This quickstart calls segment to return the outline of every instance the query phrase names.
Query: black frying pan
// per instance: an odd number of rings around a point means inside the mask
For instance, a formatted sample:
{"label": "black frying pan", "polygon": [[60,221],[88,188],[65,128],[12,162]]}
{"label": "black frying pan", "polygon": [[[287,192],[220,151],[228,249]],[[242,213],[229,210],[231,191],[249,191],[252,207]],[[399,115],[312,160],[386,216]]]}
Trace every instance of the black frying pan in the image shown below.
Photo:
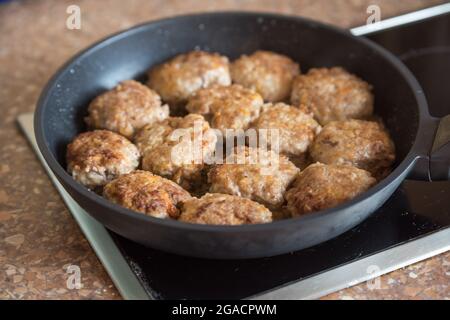
{"label": "black frying pan", "polygon": [[[179,254],[200,257],[227,259],[271,256],[301,249],[326,241],[357,225],[383,204],[405,178],[413,173],[416,178],[429,179],[429,155],[439,120],[430,117],[424,95],[417,81],[402,63],[391,54],[368,40],[352,36],[349,32],[301,18],[270,14],[230,12],[201,14],[177,17],[144,24],[120,33],[99,42],[76,56],[61,68],[44,89],[40,98],[35,115],[35,133],[40,150],[49,166],[72,197],[90,214],[112,231],[147,246]],[[393,137],[397,150],[397,161],[391,174],[367,192],[340,206],[301,217],[262,225],[222,226],[198,225],[154,218],[125,209],[106,200],[74,181],[66,171],[65,157],[66,145],[79,133],[86,130],[83,120],[89,103],[95,96],[116,85],[119,81],[132,78],[144,80],[145,70],[174,56],[197,48],[218,52],[233,59],[245,53],[250,53],[258,49],[272,50],[289,56],[300,63],[303,72],[312,67],[342,66],[374,85],[376,113],[383,118]],[[437,147],[449,141],[444,129]],[[449,127],[443,120],[441,130]]]}

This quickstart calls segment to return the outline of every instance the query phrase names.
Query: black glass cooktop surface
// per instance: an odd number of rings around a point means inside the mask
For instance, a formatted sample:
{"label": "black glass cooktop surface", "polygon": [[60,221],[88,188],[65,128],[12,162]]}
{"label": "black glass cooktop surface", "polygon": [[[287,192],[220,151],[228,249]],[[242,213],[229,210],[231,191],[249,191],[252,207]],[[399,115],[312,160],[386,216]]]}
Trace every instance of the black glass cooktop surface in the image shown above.
{"label": "black glass cooktop surface", "polygon": [[[311,248],[276,257],[247,260],[221,261],[182,257],[147,248],[112,233],[113,238],[150,297],[157,299],[237,299],[256,295],[261,292],[315,275],[343,264],[347,264],[397,245],[423,237],[450,226],[450,182],[420,182],[406,180],[382,208],[357,227],[334,239]],[[401,58],[415,74],[424,89],[433,116],[441,116],[450,113],[449,94],[448,86],[450,71],[449,47],[450,35],[450,13],[423,21],[376,33],[369,37],[389,49]]]}

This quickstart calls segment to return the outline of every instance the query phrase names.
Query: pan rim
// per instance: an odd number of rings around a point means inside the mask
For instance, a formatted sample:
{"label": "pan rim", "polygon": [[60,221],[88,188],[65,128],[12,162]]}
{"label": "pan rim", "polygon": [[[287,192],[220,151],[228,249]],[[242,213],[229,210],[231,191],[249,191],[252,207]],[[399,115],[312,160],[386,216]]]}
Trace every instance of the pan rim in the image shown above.
{"label": "pan rim", "polygon": [[[139,24],[130,28],[112,34],[99,40],[76,54],[60,67],[50,79],[41,92],[34,115],[34,130],[38,146],[45,160],[51,169],[60,180],[81,195],[107,209],[131,218],[165,227],[201,232],[227,233],[242,232],[258,232],[270,229],[284,229],[287,225],[300,224],[306,221],[317,219],[351,207],[357,203],[367,200],[377,193],[386,188],[403,174],[406,175],[412,168],[418,158],[427,155],[418,153],[419,138],[423,131],[426,119],[430,117],[428,113],[427,103],[423,91],[418,82],[406,66],[391,53],[377,44],[365,38],[353,36],[350,32],[344,29],[306,18],[292,15],[252,11],[223,11],[219,12],[207,12],[173,16]],[[390,174],[367,191],[346,202],[335,207],[314,212],[303,216],[280,220],[269,223],[231,226],[194,224],[174,220],[154,218],[117,205],[89,190],[74,180],[57,160],[49,149],[44,136],[44,122],[43,113],[51,92],[62,75],[69,70],[69,67],[77,61],[110,44],[151,27],[168,23],[172,23],[177,20],[223,16],[227,15],[286,20],[307,24],[353,38],[360,43],[373,49],[391,64],[404,78],[413,91],[419,111],[419,120],[414,142],[408,153],[404,158]]]}

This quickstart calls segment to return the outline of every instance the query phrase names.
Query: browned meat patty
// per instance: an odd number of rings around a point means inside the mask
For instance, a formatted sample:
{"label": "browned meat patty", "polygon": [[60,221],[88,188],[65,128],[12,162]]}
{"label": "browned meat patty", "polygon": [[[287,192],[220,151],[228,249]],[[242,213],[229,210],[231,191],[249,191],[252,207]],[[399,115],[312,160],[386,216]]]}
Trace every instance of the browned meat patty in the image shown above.
{"label": "browned meat patty", "polygon": [[335,120],[358,119],[368,118],[372,115],[374,99],[371,90],[371,86],[364,81],[340,67],[328,68],[311,69],[307,74],[298,76],[294,81],[291,97],[291,101],[293,105],[298,105],[303,104],[311,108],[316,119],[323,125]]}
{"label": "browned meat patty", "polygon": [[226,129],[247,129],[250,123],[258,117],[263,101],[262,97],[257,93],[252,90],[243,87],[239,85],[232,85],[227,87],[215,85],[209,88],[199,90],[190,98],[186,108],[190,112],[204,115],[210,122],[212,127],[219,129],[224,133]]}
{"label": "browned meat patty", "polygon": [[180,212],[177,206],[182,202],[191,198],[190,194],[185,190],[175,183],[159,176],[151,174],[150,172],[138,170],[119,177],[106,185],[103,192],[105,198],[121,206],[147,215],[159,218],[178,218]]}
{"label": "browned meat patty", "polygon": [[367,171],[346,165],[328,165],[316,163],[309,166],[303,171],[299,175],[295,181],[292,188],[286,191],[287,209],[294,217],[312,212],[334,207],[351,199],[367,190],[377,182]]}
{"label": "browned meat patty", "polygon": [[102,94],[93,100],[88,108],[89,115],[85,120],[90,128],[105,129],[119,133],[129,138],[131,138],[137,130],[148,124],[164,120],[169,114],[169,109],[167,105],[161,107],[161,99],[157,93],[145,86],[133,80],[129,80],[121,83],[113,89]]}
{"label": "browned meat patty", "polygon": [[140,155],[137,147],[124,137],[116,133],[105,130],[96,130],[79,134],[68,146],[66,155],[67,161],[67,169],[74,179],[89,188],[94,188],[102,186],[121,175],[129,172],[138,167]]}
{"label": "browned meat patty", "polygon": [[250,55],[243,55],[231,64],[231,74],[233,82],[254,90],[259,93],[263,97],[265,101],[274,102],[284,101],[288,99],[290,94],[294,77],[300,73],[299,65],[286,56],[268,51],[257,51]]}
{"label": "browned meat patty", "polygon": [[210,128],[208,123],[201,115],[195,114],[190,114],[182,118],[170,118],[162,122],[146,126],[135,136],[135,141],[143,153],[142,168],[172,180],[191,191],[203,183],[205,176],[203,173],[208,157],[212,156],[215,150],[217,138],[215,132]]}
{"label": "browned meat patty", "polygon": [[300,170],[284,156],[277,154],[272,151],[265,151],[261,149],[245,147],[241,146],[234,149],[234,153],[228,156],[224,164],[214,166],[208,173],[208,180],[211,185],[209,191],[213,193],[222,193],[234,195],[250,199],[259,202],[272,209],[279,208],[283,205],[284,201],[283,195],[290,184]]}
{"label": "browned meat patty", "polygon": [[381,123],[362,120],[348,120],[346,121],[337,121],[326,124],[310,148],[310,154],[313,160],[327,164],[335,164],[339,165],[344,164],[352,165],[371,172],[374,177],[381,178],[388,174],[391,167],[395,159],[395,147],[388,133]]}
{"label": "browned meat patty", "polygon": [[231,84],[231,80],[229,70],[229,62],[227,57],[215,53],[211,53],[200,51],[193,51],[188,53],[179,55],[168,61],[151,69],[149,75],[148,85],[160,94],[163,100],[171,105],[175,113],[179,113],[183,108],[188,99],[193,93],[202,88],[206,88],[215,84],[223,86],[227,86]]}
{"label": "browned meat patty", "polygon": [[305,154],[313,140],[320,131],[321,127],[314,119],[312,115],[306,107],[302,106],[298,108],[283,103],[269,104],[264,105],[259,118],[254,122],[253,127],[258,130],[267,129],[267,135],[266,139],[269,147],[271,146],[271,130],[278,130],[278,148],[279,152],[289,157],[289,159],[295,163],[301,163],[304,159]]}
{"label": "browned meat patty", "polygon": [[192,198],[186,201],[182,205],[182,211],[179,220],[184,222],[201,224],[222,225],[235,225],[250,224],[267,223],[272,221],[272,213],[262,205],[247,199],[231,195],[214,193],[215,194],[207,194],[200,198]]}

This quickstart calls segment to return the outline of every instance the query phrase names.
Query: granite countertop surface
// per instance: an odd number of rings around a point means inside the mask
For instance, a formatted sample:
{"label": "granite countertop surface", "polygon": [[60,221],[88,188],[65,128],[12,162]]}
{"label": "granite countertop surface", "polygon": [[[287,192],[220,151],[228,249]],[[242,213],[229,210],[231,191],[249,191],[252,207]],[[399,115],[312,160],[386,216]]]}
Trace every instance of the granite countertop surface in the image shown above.
{"label": "granite countertop surface", "polygon": [[[100,1],[52,0],[32,1],[11,1],[0,6],[0,185],[0,299],[120,299],[121,297],[62,201],[16,124],[16,118],[21,113],[33,111],[40,92],[46,82],[61,64],[82,48],[107,35],[145,21],[190,12],[222,10],[251,10],[286,13],[308,17],[347,28],[363,24],[367,18],[367,5],[374,4],[380,5],[382,18],[445,2],[432,0],[294,0],[290,1],[268,0],[223,0],[219,1],[181,0],[104,0]],[[370,290],[368,285],[363,283],[327,296],[323,299],[450,299],[450,252],[438,256],[382,276],[380,289]],[[81,9],[81,30],[70,30],[66,28],[67,6],[77,4]],[[80,265],[83,285],[82,289],[67,289],[67,265]]]}

